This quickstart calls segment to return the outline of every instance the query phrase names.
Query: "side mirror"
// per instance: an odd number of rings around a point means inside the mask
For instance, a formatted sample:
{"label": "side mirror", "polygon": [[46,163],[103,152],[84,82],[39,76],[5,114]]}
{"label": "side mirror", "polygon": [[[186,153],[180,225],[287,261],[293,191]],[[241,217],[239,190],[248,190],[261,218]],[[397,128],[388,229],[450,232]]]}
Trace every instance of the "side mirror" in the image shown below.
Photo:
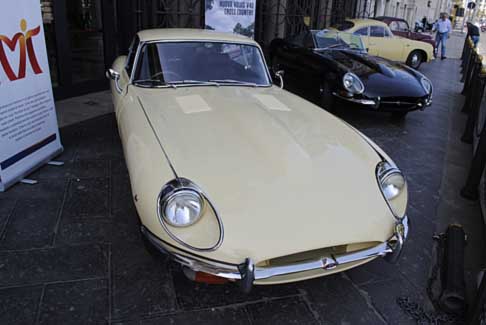
{"label": "side mirror", "polygon": [[280,70],[275,73],[275,76],[279,78],[280,84],[280,88],[283,89],[284,87],[284,82],[283,77],[285,73],[285,71],[284,70]]}
{"label": "side mirror", "polygon": [[106,71],[106,77],[109,79],[114,81],[117,92],[121,94],[122,93],[122,89],[119,84],[120,77],[120,73],[111,68]]}

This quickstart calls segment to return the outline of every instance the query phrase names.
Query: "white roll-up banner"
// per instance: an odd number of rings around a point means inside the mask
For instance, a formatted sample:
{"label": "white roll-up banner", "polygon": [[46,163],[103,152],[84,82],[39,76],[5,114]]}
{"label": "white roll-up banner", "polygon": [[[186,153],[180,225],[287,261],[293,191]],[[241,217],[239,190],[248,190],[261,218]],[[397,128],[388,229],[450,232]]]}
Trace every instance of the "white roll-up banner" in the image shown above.
{"label": "white roll-up banner", "polygon": [[17,0],[13,1],[2,1],[2,9],[0,13],[0,191],[3,191],[49,161],[63,150],[60,140],[50,76],[41,9],[39,0]]}
{"label": "white roll-up banner", "polygon": [[228,32],[241,34],[254,39],[255,22],[256,0],[205,0],[206,7],[205,14],[205,27],[208,29],[224,32]]}

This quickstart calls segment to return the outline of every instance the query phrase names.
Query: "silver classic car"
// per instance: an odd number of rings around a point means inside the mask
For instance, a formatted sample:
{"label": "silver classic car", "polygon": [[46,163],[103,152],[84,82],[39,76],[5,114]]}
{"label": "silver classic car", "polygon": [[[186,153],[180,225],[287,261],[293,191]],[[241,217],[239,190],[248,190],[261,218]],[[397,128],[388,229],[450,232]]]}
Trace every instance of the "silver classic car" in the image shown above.
{"label": "silver classic car", "polygon": [[137,34],[127,57],[118,57],[106,75],[110,78],[117,120],[131,182],[134,202],[141,221],[141,229],[145,239],[151,246],[169,255],[183,266],[184,272],[190,279],[212,283],[238,282],[244,291],[249,291],[253,285],[286,283],[328,275],[361,265],[381,256],[392,262],[398,258],[408,233],[408,220],[406,214],[408,196],[406,179],[390,158],[370,140],[353,128],[331,114],[274,84],[259,45],[247,37],[202,30],[172,29],[143,30]]}

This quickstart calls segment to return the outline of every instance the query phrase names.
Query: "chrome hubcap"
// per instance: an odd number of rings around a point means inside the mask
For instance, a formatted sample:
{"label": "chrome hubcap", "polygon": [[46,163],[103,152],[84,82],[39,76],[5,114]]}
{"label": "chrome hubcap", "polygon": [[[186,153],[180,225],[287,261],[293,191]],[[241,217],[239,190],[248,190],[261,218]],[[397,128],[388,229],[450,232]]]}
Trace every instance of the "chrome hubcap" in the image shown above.
{"label": "chrome hubcap", "polygon": [[414,65],[414,66],[418,64],[419,60],[419,56],[416,54],[412,56],[412,65]]}

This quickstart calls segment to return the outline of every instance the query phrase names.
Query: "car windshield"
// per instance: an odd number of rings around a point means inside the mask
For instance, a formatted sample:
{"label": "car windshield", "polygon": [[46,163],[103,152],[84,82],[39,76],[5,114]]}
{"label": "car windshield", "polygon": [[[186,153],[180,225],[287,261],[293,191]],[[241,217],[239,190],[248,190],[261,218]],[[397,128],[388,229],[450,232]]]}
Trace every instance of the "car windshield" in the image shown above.
{"label": "car windshield", "polygon": [[134,84],[146,87],[170,87],[202,85],[212,85],[267,86],[271,84],[261,52],[258,47],[247,44],[199,41],[188,41],[186,42],[155,42],[144,45],[140,53],[136,71],[133,80]]}
{"label": "car windshield", "polygon": [[314,36],[318,50],[323,49],[349,49],[359,51],[365,51],[365,48],[359,35],[355,35],[351,33],[344,32],[340,32],[325,30],[315,32]]}

